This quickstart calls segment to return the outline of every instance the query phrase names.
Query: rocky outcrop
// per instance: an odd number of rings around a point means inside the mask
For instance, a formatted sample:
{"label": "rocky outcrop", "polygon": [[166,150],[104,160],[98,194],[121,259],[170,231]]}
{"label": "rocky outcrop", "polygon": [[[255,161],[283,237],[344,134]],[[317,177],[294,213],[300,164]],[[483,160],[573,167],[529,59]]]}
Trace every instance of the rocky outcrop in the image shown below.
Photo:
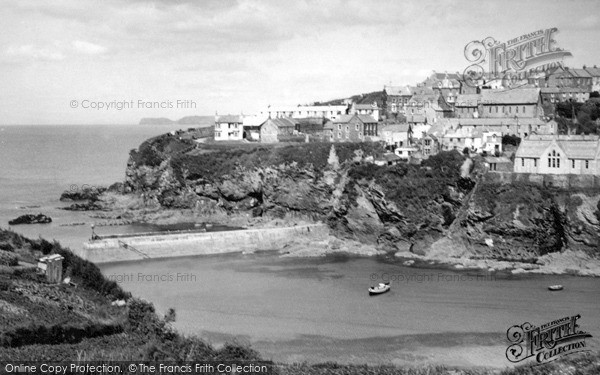
{"label": "rocky outcrop", "polygon": [[528,262],[537,262],[542,256],[567,250],[580,251],[591,256],[597,256],[600,245],[600,227],[596,215],[600,194],[596,191],[580,191],[552,189],[541,186],[515,183],[505,184],[490,182],[484,178],[477,186],[448,231],[448,236],[430,249],[428,255],[438,257],[444,253],[448,256]]}
{"label": "rocky outcrop", "polygon": [[233,217],[295,218],[327,222],[335,237],[374,246],[378,249],[438,258],[449,257],[521,262],[534,262],[545,255],[571,250],[596,256],[599,245],[600,193],[592,191],[568,191],[518,183],[505,184],[486,179],[479,162],[468,162],[457,152],[445,152],[430,158],[420,165],[400,164],[392,166],[378,166],[371,163],[372,157],[379,157],[383,151],[374,144],[305,144],[285,147],[204,145],[190,152],[188,147],[171,138],[159,137],[142,145],[139,151],[133,152],[129,161],[123,190],[138,196],[145,206],[166,209],[190,209],[199,215]]}
{"label": "rocky outcrop", "polygon": [[[252,151],[219,150],[219,156],[207,149],[192,157],[165,151],[167,142],[173,150],[172,140],[163,139],[144,146],[130,158],[126,175],[125,190],[139,195],[146,204],[172,209],[192,209],[201,214],[219,212],[278,218],[293,217],[327,222],[336,236],[395,251],[409,247],[416,251],[439,238],[455,216],[468,189],[459,184],[463,157],[457,153],[448,153],[432,159],[423,166],[403,165],[378,167],[368,160],[383,150],[376,144],[345,144],[332,146],[328,144],[307,144],[290,150],[282,149],[265,150],[260,148]],[[222,167],[210,170],[212,164]],[[146,155],[150,163],[146,163],[142,155]]]}
{"label": "rocky outcrop", "polygon": [[101,205],[96,202],[92,201],[87,201],[89,202],[81,203],[74,203],[69,206],[60,208],[64,210],[75,211],[91,211],[102,210],[103,208]]}
{"label": "rocky outcrop", "polygon": [[41,214],[30,214],[22,215],[15,219],[9,221],[9,225],[30,224],[42,224],[51,223],[52,219],[46,215],[39,213]]}
{"label": "rocky outcrop", "polygon": [[66,190],[62,193],[60,197],[60,201],[83,201],[87,200],[89,201],[93,201],[97,200],[99,196],[108,189],[104,187],[95,187],[82,186],[80,189],[77,185],[73,185],[70,190]]}

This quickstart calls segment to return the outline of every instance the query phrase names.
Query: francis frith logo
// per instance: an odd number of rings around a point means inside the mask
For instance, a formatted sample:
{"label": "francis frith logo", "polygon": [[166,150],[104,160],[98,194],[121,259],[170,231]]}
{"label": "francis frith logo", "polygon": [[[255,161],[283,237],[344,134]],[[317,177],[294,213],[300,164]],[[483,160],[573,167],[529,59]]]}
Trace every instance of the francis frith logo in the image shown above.
{"label": "francis frith logo", "polygon": [[562,67],[564,58],[572,56],[570,52],[557,47],[554,36],[558,31],[557,27],[539,30],[511,39],[506,42],[501,42],[492,37],[470,42],[464,49],[465,58],[471,63],[464,71],[463,77],[468,85],[475,87],[484,79],[500,79],[505,82],[505,86],[509,86],[511,82],[518,82],[543,72],[551,71],[555,68]]}
{"label": "francis frith logo", "polygon": [[592,337],[592,335],[579,329],[578,320],[582,317],[579,315],[569,316],[539,326],[535,326],[527,322],[520,325],[514,325],[507,330],[507,337],[511,344],[506,351],[506,356],[508,360],[514,363],[524,361],[531,358],[538,364],[550,362],[563,356],[589,350],[584,339]]}

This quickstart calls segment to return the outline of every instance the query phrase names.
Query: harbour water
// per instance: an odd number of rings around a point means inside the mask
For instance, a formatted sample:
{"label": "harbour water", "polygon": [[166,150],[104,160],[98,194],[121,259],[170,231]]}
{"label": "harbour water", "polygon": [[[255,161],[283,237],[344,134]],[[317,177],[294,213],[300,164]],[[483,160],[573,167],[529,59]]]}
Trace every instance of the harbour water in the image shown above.
{"label": "harbour water", "polygon": [[[137,295],[153,302],[162,314],[173,307],[178,315],[175,327],[184,332],[199,335],[217,345],[234,340],[249,343],[267,357],[286,362],[312,362],[337,361],[352,363],[388,363],[407,364],[440,363],[459,366],[487,366],[502,367],[510,365],[505,356],[507,345],[506,331],[509,327],[527,322],[537,325],[580,313],[581,328],[596,336],[588,342],[598,348],[600,293],[600,279],[568,276],[539,276],[407,267],[399,265],[391,260],[344,257],[309,259],[282,258],[271,253],[245,255],[209,256],[102,265],[103,273]],[[392,290],[386,294],[369,297],[367,287],[382,281],[392,281]],[[566,289],[561,292],[547,291],[547,285],[561,283]]]}
{"label": "harbour water", "polygon": [[[103,272],[135,295],[153,301],[160,313],[173,306],[177,313],[175,327],[187,334],[197,334],[217,345],[229,340],[248,342],[266,357],[289,362],[300,361],[319,362],[331,360],[352,363],[396,363],[400,364],[443,363],[450,365],[506,367],[506,331],[510,326],[523,323],[542,324],[562,317],[581,314],[580,327],[595,336],[588,342],[597,349],[600,335],[600,279],[565,276],[520,275],[479,273],[436,269],[405,267],[389,260],[342,257],[307,259],[282,258],[273,253],[243,255],[239,254],[156,260],[101,265]],[[58,200],[62,191],[85,185],[106,185],[123,180],[129,151],[151,136],[176,129],[181,126],[3,126],[0,130],[0,226],[7,228],[9,220],[26,213],[43,213],[52,217],[53,223],[47,225],[13,226],[14,230],[30,237],[53,239],[73,248],[80,247],[90,234],[88,213],[64,211],[57,208],[66,204]],[[392,292],[369,298],[367,287],[387,279],[392,281]],[[147,231],[149,226],[131,226],[96,228],[99,234]],[[549,292],[546,287],[551,284],[564,284],[563,292]],[[73,222],[86,222],[81,226],[61,226]]]}

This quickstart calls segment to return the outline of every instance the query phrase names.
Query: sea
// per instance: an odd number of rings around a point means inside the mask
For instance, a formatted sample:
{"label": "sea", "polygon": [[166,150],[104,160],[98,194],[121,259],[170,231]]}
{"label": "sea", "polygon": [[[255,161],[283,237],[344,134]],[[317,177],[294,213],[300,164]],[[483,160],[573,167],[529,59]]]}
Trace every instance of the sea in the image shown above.
{"label": "sea", "polygon": [[[248,344],[265,358],[283,362],[328,362],[408,365],[439,364],[462,367],[483,366],[502,368],[515,365],[505,358],[508,346],[507,329],[528,322],[537,325],[580,314],[578,325],[594,337],[587,339],[588,348],[600,349],[600,279],[560,275],[533,275],[457,269],[424,263],[408,267],[392,257],[365,258],[341,255],[315,258],[289,258],[274,252],[259,252],[254,254],[229,254],[105,264],[100,265],[102,272],[134,295],[152,302],[161,315],[172,307],[176,312],[175,328],[187,335],[197,335],[217,347],[229,342]],[[79,248],[90,238],[93,219],[88,212],[72,212],[59,209],[69,204],[58,200],[62,192],[89,186],[106,186],[123,180],[129,152],[148,138],[181,128],[181,125],[71,125],[33,126],[0,126],[0,227],[9,228],[8,221],[26,213],[43,213],[53,218],[53,223],[12,226],[12,230],[33,238],[53,239],[72,248]],[[149,230],[146,225],[134,225],[95,228],[99,234],[130,233]],[[368,296],[367,287],[386,281],[391,281],[391,292],[378,296]],[[564,291],[551,292],[546,287],[552,284],[564,284]]]}

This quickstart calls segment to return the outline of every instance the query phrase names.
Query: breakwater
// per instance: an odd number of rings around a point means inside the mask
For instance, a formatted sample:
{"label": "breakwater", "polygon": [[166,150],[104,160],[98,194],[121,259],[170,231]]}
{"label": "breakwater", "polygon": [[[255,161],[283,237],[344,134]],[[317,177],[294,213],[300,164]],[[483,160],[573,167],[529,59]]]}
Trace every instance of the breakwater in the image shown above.
{"label": "breakwater", "polygon": [[121,236],[94,240],[85,243],[83,249],[74,252],[84,259],[97,263],[103,263],[136,260],[150,258],[164,258],[237,252],[249,252],[261,250],[278,250],[297,239],[306,238],[317,240],[327,238],[330,230],[326,224],[317,224],[299,225],[290,227],[249,229],[228,231],[212,232],[165,234],[125,237]]}

